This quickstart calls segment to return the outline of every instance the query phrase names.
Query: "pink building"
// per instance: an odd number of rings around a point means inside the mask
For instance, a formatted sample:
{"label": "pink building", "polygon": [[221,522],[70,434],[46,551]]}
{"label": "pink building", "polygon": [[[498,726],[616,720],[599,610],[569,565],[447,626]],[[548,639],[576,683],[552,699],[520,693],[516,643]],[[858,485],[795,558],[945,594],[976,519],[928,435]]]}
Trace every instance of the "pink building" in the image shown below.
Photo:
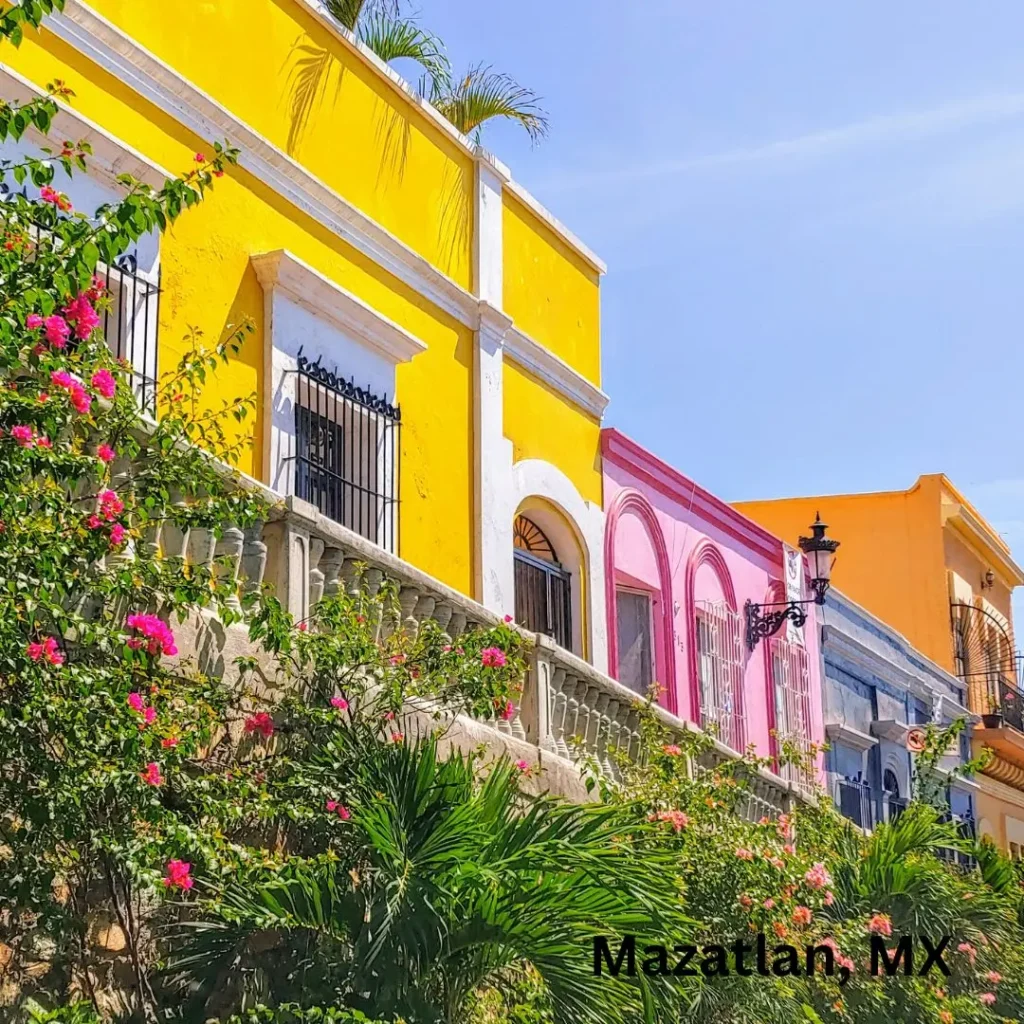
{"label": "pink building", "polygon": [[[679,717],[705,726],[730,747],[741,751],[749,745],[761,756],[778,756],[784,738],[806,747],[823,741],[821,671],[817,605],[804,605],[808,618],[801,629],[786,621],[776,634],[749,647],[746,634],[746,601],[762,604],[810,598],[806,558],[613,428],[601,431],[606,515],[605,550],[609,674],[641,694],[655,681],[662,687],[661,704]],[[797,781],[795,769],[783,768],[781,773]],[[788,588],[784,568],[788,558],[791,568]]]}

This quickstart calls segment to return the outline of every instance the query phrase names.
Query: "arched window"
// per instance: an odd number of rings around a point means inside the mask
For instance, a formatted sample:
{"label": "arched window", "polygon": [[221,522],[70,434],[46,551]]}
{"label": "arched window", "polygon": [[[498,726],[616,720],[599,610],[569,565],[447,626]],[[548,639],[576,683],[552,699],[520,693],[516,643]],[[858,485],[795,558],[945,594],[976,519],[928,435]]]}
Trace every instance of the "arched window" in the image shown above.
{"label": "arched window", "polygon": [[527,629],[546,634],[567,650],[572,650],[571,585],[570,573],[559,563],[554,547],[546,535],[532,519],[520,514],[514,519],[513,542],[514,548],[515,620]]}
{"label": "arched window", "polygon": [[811,732],[810,677],[807,653],[802,645],[778,636],[770,642],[769,668],[774,720],[774,752],[777,758],[788,749],[799,757],[799,763],[786,763],[778,765],[781,776],[801,786],[809,786],[812,782],[809,772],[804,770],[809,760]]}
{"label": "arched window", "polygon": [[883,773],[882,781],[883,795],[886,807],[888,821],[895,821],[906,807],[907,801],[901,798],[900,785],[895,771],[890,768],[886,768]]}

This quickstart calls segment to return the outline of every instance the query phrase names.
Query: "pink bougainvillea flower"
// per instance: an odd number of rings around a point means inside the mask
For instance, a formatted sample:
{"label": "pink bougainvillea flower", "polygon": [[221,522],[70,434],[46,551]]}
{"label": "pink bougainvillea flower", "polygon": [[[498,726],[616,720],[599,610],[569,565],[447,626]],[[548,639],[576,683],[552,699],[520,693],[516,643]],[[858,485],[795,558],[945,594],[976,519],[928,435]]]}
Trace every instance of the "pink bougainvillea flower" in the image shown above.
{"label": "pink bougainvillea flower", "polygon": [[332,799],[326,801],[325,807],[328,812],[335,812],[338,806],[338,801]]}
{"label": "pink bougainvillea flower", "polygon": [[651,820],[655,820],[671,824],[677,834],[684,828],[689,825],[690,819],[685,813],[679,810],[669,810],[667,811],[661,811],[651,816]]}
{"label": "pink bougainvillea flower", "polygon": [[155,721],[157,714],[155,707],[151,706],[147,706],[143,712],[143,725],[150,725]]}
{"label": "pink bougainvillea flower", "polygon": [[998,971],[990,970],[985,974],[985,978],[993,984],[997,984],[1002,981],[1002,975]]}
{"label": "pink bougainvillea flower", "polygon": [[42,316],[35,313],[27,315],[25,323],[26,327],[31,330],[35,330],[43,326],[44,321]]}
{"label": "pink bougainvillea flower", "polygon": [[167,862],[166,869],[166,875],[163,880],[165,887],[170,888],[178,888],[184,890],[190,890],[193,886],[193,880],[190,874],[191,864],[177,859],[172,859]]}
{"label": "pink bougainvillea flower", "polygon": [[34,435],[34,431],[30,426],[24,425],[16,425],[10,428],[10,436],[22,447],[27,448],[32,446]]}
{"label": "pink bougainvillea flower", "polygon": [[342,820],[349,820],[351,817],[351,812],[345,805],[339,804],[337,807],[337,811],[338,817]]}
{"label": "pink bougainvillea flower", "polygon": [[993,992],[979,993],[978,999],[983,1005],[990,1006],[996,1002],[996,996]]}
{"label": "pink bougainvillea flower", "polygon": [[65,349],[70,332],[70,327],[66,319],[58,314],[54,314],[45,318],[44,323],[46,341],[55,349]]}
{"label": "pink bougainvillea flower", "polygon": [[99,529],[102,525],[102,520],[96,514],[90,514],[85,521],[88,529],[93,530]]}
{"label": "pink bougainvillea flower", "polygon": [[790,843],[788,843],[783,846],[783,852],[790,856],[795,855],[796,851],[796,846]]}
{"label": "pink bougainvillea flower", "polygon": [[77,296],[63,310],[64,314],[68,321],[74,324],[76,339],[85,340],[89,338],[93,331],[100,323],[100,318],[90,301],[88,294],[84,293]]}
{"label": "pink bougainvillea flower", "polygon": [[180,741],[177,737],[173,736],[162,738],[161,743],[161,747],[165,749],[171,749],[177,747]]}
{"label": "pink bougainvillea flower", "polygon": [[509,721],[515,716],[516,708],[512,701],[508,700],[506,703],[501,715],[502,720]]}
{"label": "pink bougainvillea flower", "polygon": [[887,914],[874,914],[870,919],[867,926],[867,930],[873,934],[880,934],[887,937],[892,935],[892,927],[891,920]]}
{"label": "pink bougainvillea flower", "polygon": [[775,906],[775,900],[769,897],[762,903],[764,909],[772,910]]}
{"label": "pink bougainvillea flower", "polygon": [[941,1010],[938,1015],[939,1024],[954,1024],[954,1018],[952,1013],[947,1010]]}
{"label": "pink bougainvillea flower", "polygon": [[748,894],[744,893],[738,897],[738,903],[745,908],[749,909],[753,904],[753,900]]}
{"label": "pink bougainvillea flower", "polygon": [[27,645],[27,654],[33,662],[45,661],[54,666],[58,666],[64,663],[65,659],[64,655],[60,652],[58,642],[55,637],[49,636],[38,642],[32,642]]}
{"label": "pink bougainvillea flower", "polygon": [[392,655],[389,659],[389,663],[392,665],[398,665],[404,663],[406,660],[406,655],[403,653],[397,653],[399,654]]}
{"label": "pink bougainvillea flower", "polygon": [[835,898],[833,891],[826,891],[823,901],[824,906],[830,906],[834,904]]}
{"label": "pink bougainvillea flower", "polygon": [[752,861],[754,858],[754,853],[749,849],[741,847],[736,849],[735,854],[736,858],[745,861]]}
{"label": "pink bougainvillea flower", "polygon": [[831,884],[831,877],[823,862],[817,862],[804,874],[804,880],[812,889],[819,890],[826,887]]}
{"label": "pink bougainvillea flower", "polygon": [[111,548],[119,548],[125,541],[126,532],[124,526],[119,523],[115,523],[111,526],[109,540]]}
{"label": "pink bougainvillea flower", "polygon": [[788,933],[786,926],[780,921],[774,921],[772,927],[777,938],[781,939],[785,938]]}
{"label": "pink bougainvillea flower", "polygon": [[404,738],[404,734],[401,732],[395,731],[397,732],[392,733],[390,737],[391,742],[398,743],[403,742]]}
{"label": "pink bougainvillea flower", "polygon": [[452,651],[452,647],[449,643],[449,645],[444,645],[443,647],[443,651],[444,653],[448,653]]}
{"label": "pink bougainvillea flower", "polygon": [[72,405],[80,414],[85,415],[91,410],[92,397],[81,386],[77,385],[69,391],[69,399]]}
{"label": "pink bougainvillea flower", "polygon": [[194,162],[201,164],[206,163],[207,159],[206,155],[201,152],[197,152],[194,156]]}
{"label": "pink bougainvillea flower", "polygon": [[781,858],[777,857],[770,857],[767,862],[778,870],[783,870],[785,866],[784,862]]}
{"label": "pink bougainvillea flower", "polygon": [[520,759],[515,762],[515,767],[522,773],[528,773],[530,769],[528,762],[524,759]]}
{"label": "pink bougainvillea flower", "polygon": [[779,816],[776,826],[779,837],[783,839],[791,839],[793,829],[790,816],[784,813]]}
{"label": "pink bougainvillea flower", "polygon": [[510,623],[513,621],[513,617],[511,615],[507,614],[504,617],[504,622],[506,623]]}
{"label": "pink bougainvillea flower", "polygon": [[[124,510],[124,503],[113,490],[107,489],[98,494],[99,506],[99,512],[105,520],[109,522],[115,520]],[[155,618],[153,615],[149,618]]]}
{"label": "pink bougainvillea flower", "polygon": [[116,458],[116,451],[110,446],[106,444],[101,444],[97,447],[96,454],[98,459],[102,462],[108,464]]}
{"label": "pink bougainvillea flower", "polygon": [[383,717],[385,721],[390,721],[394,719],[395,715],[394,711],[387,711]]}
{"label": "pink bougainvillea flower", "polygon": [[663,747],[663,751],[666,755],[674,757],[680,756],[682,752],[680,747],[676,744],[665,744]]}
{"label": "pink bougainvillea flower", "polygon": [[48,185],[43,185],[40,190],[40,199],[44,202],[54,205],[62,211],[69,212],[72,210],[72,205],[66,196],[58,192]]}
{"label": "pink bougainvillea flower", "polygon": [[45,436],[40,436],[36,441],[36,446],[39,448],[48,449],[52,449],[53,445],[49,438]]}
{"label": "pink bougainvillea flower", "polygon": [[503,667],[506,663],[506,655],[500,648],[494,647],[491,647],[481,650],[481,664],[486,667]]}
{"label": "pink bougainvillea flower", "polygon": [[90,383],[94,390],[103,397],[109,399],[113,398],[116,392],[116,380],[109,370],[103,368],[95,372],[90,379]]}
{"label": "pink bougainvillea flower", "polygon": [[263,711],[249,716],[245,721],[244,728],[247,733],[252,733],[259,732],[266,739],[273,735],[274,731],[274,725],[272,717],[268,712]]}
{"label": "pink bougainvillea flower", "polygon": [[332,706],[338,710],[343,711],[347,710],[349,706],[347,700],[340,696],[336,696],[331,698],[330,702]]}
{"label": "pink bougainvillea flower", "polygon": [[163,785],[163,778],[160,771],[160,768],[157,762],[149,762],[146,767],[145,771],[140,773],[140,777],[145,784],[157,787]]}
{"label": "pink bougainvillea flower", "polygon": [[308,632],[308,624],[304,621],[299,623],[297,627],[298,631],[303,632]]}
{"label": "pink bougainvillea flower", "polygon": [[[149,654],[156,655],[162,654],[172,656],[178,653],[173,633],[169,626],[156,615],[136,613],[127,617],[125,623],[127,628],[133,630],[145,639],[145,645]],[[136,649],[140,649],[141,645],[133,645],[130,638],[129,645]],[[110,495],[114,492],[104,492]]]}
{"label": "pink bougainvillea flower", "polygon": [[130,707],[137,712],[142,712],[145,706],[145,700],[141,694],[137,692],[133,692],[127,697],[127,702]]}
{"label": "pink bougainvillea flower", "polygon": [[74,386],[76,382],[74,377],[66,370],[52,371],[50,376],[51,382],[54,386],[64,389],[69,389]]}
{"label": "pink bougainvillea flower", "polygon": [[792,920],[795,925],[802,926],[810,925],[812,918],[812,913],[809,907],[801,905],[794,908],[792,915]]}

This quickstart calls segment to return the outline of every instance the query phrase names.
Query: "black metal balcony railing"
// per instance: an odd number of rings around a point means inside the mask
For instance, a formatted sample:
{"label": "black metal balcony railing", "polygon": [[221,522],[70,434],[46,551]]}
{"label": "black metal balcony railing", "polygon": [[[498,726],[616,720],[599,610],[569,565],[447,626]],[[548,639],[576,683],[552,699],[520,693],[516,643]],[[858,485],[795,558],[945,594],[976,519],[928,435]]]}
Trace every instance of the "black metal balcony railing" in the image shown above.
{"label": "black metal balcony railing", "polygon": [[834,803],[841,813],[865,830],[871,830],[880,823],[896,821],[909,805],[909,801],[889,791],[879,789],[859,780],[846,778],[836,779],[834,790]]}
{"label": "black metal balcony railing", "polygon": [[399,469],[400,449],[400,408],[328,370],[310,362],[299,352],[295,404],[296,422],[295,495],[313,504],[325,515],[394,554],[398,554]]}
{"label": "black metal balcony railing", "polygon": [[158,364],[158,335],[160,287],[140,274],[135,255],[129,254],[118,258],[115,266],[101,266],[97,272],[110,296],[109,304],[103,313],[102,327],[107,344],[114,356],[131,367],[133,389],[143,409],[150,413],[155,411]]}
{"label": "black metal balcony railing", "polygon": [[[943,822],[953,823],[961,839],[973,842],[976,838],[976,825],[972,817],[948,813],[942,816]],[[942,848],[937,851],[938,856],[952,865],[965,871],[970,871],[975,866],[975,858],[969,853],[951,848]]]}

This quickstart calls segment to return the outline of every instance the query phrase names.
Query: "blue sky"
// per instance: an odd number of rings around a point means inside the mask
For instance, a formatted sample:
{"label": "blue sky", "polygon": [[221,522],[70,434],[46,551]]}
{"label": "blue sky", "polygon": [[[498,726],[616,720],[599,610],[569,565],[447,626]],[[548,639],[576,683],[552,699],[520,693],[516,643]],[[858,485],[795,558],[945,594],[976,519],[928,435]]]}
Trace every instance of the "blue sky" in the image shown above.
{"label": "blue sky", "polygon": [[488,130],[483,142],[511,165],[514,175],[609,263],[602,297],[604,387],[612,399],[606,419],[726,499],[908,487],[922,472],[946,471],[1024,559],[1024,439],[1022,402],[1024,280],[1024,7],[1016,0],[989,0],[983,5],[917,0],[841,5],[807,1],[684,0],[520,0],[515,4],[422,0],[421,20],[444,39],[456,66],[485,60],[541,92],[552,122],[551,137],[532,150],[525,136],[505,126]]}

